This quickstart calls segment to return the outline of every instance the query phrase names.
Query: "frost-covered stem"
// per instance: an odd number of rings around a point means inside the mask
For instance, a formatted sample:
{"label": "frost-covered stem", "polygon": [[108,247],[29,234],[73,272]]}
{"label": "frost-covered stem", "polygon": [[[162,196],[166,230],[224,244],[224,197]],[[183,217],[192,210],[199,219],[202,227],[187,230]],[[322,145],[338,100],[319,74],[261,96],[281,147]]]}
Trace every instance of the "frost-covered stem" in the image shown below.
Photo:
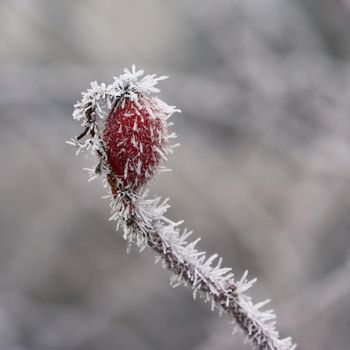
{"label": "frost-covered stem", "polygon": [[[275,316],[272,310],[260,310],[268,301],[254,304],[246,292],[257,279],[247,280],[247,271],[239,280],[235,279],[230,268],[221,268],[222,259],[216,254],[207,257],[205,252],[197,251],[196,245],[200,239],[188,242],[191,232],[179,229],[181,222],[174,222],[165,216],[168,208],[168,199],[161,202],[160,197],[149,198],[144,186],[156,170],[167,170],[158,163],[160,158],[164,159],[177,145],[171,145],[169,140],[176,137],[175,133],[167,134],[167,128],[173,123],[168,123],[168,118],[178,110],[152,95],[160,91],[155,85],[166,77],[147,75],[141,79],[142,71],[136,71],[134,66],[132,71],[127,70],[110,85],[92,83],[90,88],[76,105],[73,114],[74,119],[81,122],[84,130],[78,137],[67,142],[77,148],[77,154],[81,152],[90,152],[98,157],[99,161],[95,168],[89,170],[90,180],[99,176],[103,177],[105,186],[110,188],[109,196],[112,213],[110,220],[117,220],[117,227],[123,227],[123,236],[128,242],[128,250],[131,244],[136,244],[141,250],[150,246],[157,254],[156,262],[161,260],[164,266],[174,273],[170,281],[174,287],[182,284],[192,288],[194,298],[198,296],[211,303],[212,310],[218,309],[220,313],[225,312],[232,317],[236,327],[245,333],[247,341],[259,350],[294,350],[296,346],[289,337],[281,340],[275,326]],[[123,174],[119,173],[121,163],[123,167]]]}
{"label": "frost-covered stem", "polygon": [[246,340],[259,350],[291,350],[295,348],[290,338],[278,339],[278,333],[274,328],[274,322],[266,322],[275,318],[271,310],[267,311],[261,311],[258,309],[267,303],[265,302],[254,305],[249,297],[244,294],[245,290],[249,289],[256,280],[246,281],[247,273],[238,281],[233,280],[233,274],[229,273],[230,269],[220,267],[222,258],[215,267],[211,266],[217,255],[210,256],[207,260],[204,252],[200,252],[195,249],[195,243],[189,244],[184,240],[190,235],[185,231],[181,235],[177,227],[180,223],[174,223],[163,215],[167,209],[166,201],[159,205],[159,198],[146,200],[144,195],[120,193],[112,177],[108,180],[112,193],[112,219],[118,220],[119,225],[123,226],[124,236],[130,243],[134,243],[142,249],[147,246],[152,248],[162,262],[164,266],[174,273],[172,280],[173,287],[182,284],[192,288],[194,299],[197,294],[206,301],[211,302],[213,311],[216,307],[220,313],[225,312],[233,318],[235,324],[246,334]]}

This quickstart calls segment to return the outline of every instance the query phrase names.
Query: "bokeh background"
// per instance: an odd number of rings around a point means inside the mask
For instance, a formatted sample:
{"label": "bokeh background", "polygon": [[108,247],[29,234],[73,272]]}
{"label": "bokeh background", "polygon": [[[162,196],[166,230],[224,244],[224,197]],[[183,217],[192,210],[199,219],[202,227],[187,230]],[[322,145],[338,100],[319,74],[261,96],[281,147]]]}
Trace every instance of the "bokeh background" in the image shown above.
{"label": "bokeh background", "polygon": [[87,175],[82,169],[93,161],[77,158],[64,141],[78,134],[79,126],[71,120],[72,106],[92,80],[109,82],[125,68],[133,63],[149,72],[170,75],[172,79],[162,82],[162,98],[184,110],[174,118],[182,147],[169,160],[174,172],[161,175],[152,185],[152,192],[171,198],[170,216],[175,220],[184,219],[187,226],[203,237],[201,248],[223,255],[225,263],[239,276],[246,268],[260,280],[252,292],[256,302],[270,297],[278,318],[278,327],[284,336],[291,334],[303,350],[347,350],[350,346],[350,76],[350,0],[205,0],[141,1],[1,0],[0,5],[0,346],[0,350],[174,350],[249,349],[240,336],[231,336],[232,327],[226,318],[210,312],[208,305],[192,300],[190,290],[169,288],[168,272],[153,264],[153,252],[126,254],[126,245],[109,220],[108,202],[100,198],[104,193],[100,182],[87,183]]}

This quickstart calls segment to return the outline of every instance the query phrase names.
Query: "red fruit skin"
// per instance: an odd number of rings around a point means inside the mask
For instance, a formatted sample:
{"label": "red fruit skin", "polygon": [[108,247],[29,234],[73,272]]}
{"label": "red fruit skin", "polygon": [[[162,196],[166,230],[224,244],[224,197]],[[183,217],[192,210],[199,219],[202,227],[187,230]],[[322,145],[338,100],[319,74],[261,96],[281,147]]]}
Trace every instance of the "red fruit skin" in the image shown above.
{"label": "red fruit skin", "polygon": [[156,149],[163,150],[165,139],[164,137],[166,129],[164,124],[160,117],[154,116],[149,113],[142,104],[142,100],[138,100],[139,107],[134,101],[125,100],[124,107],[117,104],[107,118],[105,124],[103,135],[103,140],[106,146],[106,150],[110,168],[120,181],[124,188],[128,188],[134,191],[139,190],[153,175],[161,159],[161,155]]}

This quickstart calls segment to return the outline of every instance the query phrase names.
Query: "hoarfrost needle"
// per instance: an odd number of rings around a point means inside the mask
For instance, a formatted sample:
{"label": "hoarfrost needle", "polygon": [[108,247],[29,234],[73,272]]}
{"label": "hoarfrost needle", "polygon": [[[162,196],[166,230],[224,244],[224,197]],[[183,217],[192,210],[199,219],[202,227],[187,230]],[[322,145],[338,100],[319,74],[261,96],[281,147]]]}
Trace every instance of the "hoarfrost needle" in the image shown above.
{"label": "hoarfrost needle", "polygon": [[84,130],[78,137],[66,142],[77,149],[77,153],[91,153],[97,156],[99,162],[94,169],[87,169],[90,180],[101,176],[108,191],[107,197],[110,201],[111,215],[110,220],[117,221],[117,229],[122,227],[124,239],[128,241],[128,250],[133,243],[142,250],[150,246],[156,253],[156,262],[162,261],[163,265],[174,273],[170,284],[175,287],[182,284],[192,288],[194,297],[199,296],[206,302],[210,301],[212,310],[218,309],[220,313],[225,312],[232,317],[236,328],[240,328],[246,334],[246,341],[260,350],[294,350],[296,346],[289,337],[281,339],[275,327],[275,316],[271,310],[264,311],[260,309],[268,302],[254,304],[246,292],[256,280],[247,280],[247,272],[237,281],[229,268],[221,268],[222,259],[215,254],[208,257],[196,248],[199,239],[189,242],[192,232],[178,228],[183,222],[174,222],[165,216],[169,207],[168,199],[162,201],[160,197],[150,198],[146,189],[146,185],[158,171],[167,170],[162,163],[178,144],[171,144],[170,140],[176,138],[175,132],[168,133],[168,129],[172,124],[169,120],[173,113],[181,111],[167,104],[155,95],[160,91],[157,85],[165,76],[148,75],[132,66],[132,70],[124,69],[124,73],[117,77],[109,85],[93,82],[88,90],[82,93],[82,99],[74,105],[73,118],[80,123]]}

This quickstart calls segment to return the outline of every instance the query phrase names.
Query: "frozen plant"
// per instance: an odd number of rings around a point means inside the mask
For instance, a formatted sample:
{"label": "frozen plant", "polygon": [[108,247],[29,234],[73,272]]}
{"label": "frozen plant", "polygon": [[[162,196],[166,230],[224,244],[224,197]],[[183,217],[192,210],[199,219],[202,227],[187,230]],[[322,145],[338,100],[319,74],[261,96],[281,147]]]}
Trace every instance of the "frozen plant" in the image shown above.
{"label": "frozen plant", "polygon": [[127,69],[109,85],[92,83],[90,88],[82,94],[82,99],[74,105],[73,119],[81,123],[83,131],[78,137],[66,142],[77,148],[77,155],[81,152],[90,153],[98,157],[98,165],[92,169],[88,169],[90,180],[101,176],[108,191],[112,214],[110,220],[117,221],[117,229],[122,228],[124,238],[128,243],[128,250],[133,243],[142,250],[149,246],[156,252],[156,262],[161,261],[164,266],[174,273],[171,279],[171,286],[185,285],[191,287],[194,299],[198,296],[211,304],[212,310],[218,309],[220,313],[224,312],[231,316],[236,329],[242,330],[246,336],[246,341],[256,348],[262,350],[294,350],[296,346],[289,337],[281,339],[275,327],[275,316],[271,310],[261,310],[268,301],[254,304],[246,292],[257,279],[248,280],[246,271],[240,279],[235,279],[230,268],[221,267],[222,259],[216,254],[209,256],[196,248],[199,238],[189,241],[192,232],[180,229],[181,222],[174,222],[165,216],[169,207],[168,199],[162,201],[160,197],[152,198],[148,196],[146,185],[156,172],[168,170],[162,164],[178,144],[172,144],[171,140],[176,137],[176,133],[169,133],[168,129],[172,124],[169,120],[173,113],[181,111],[168,105],[156,96],[159,91],[156,84],[167,77],[152,75],[143,76],[143,70],[136,71],[133,65],[131,72]]}

